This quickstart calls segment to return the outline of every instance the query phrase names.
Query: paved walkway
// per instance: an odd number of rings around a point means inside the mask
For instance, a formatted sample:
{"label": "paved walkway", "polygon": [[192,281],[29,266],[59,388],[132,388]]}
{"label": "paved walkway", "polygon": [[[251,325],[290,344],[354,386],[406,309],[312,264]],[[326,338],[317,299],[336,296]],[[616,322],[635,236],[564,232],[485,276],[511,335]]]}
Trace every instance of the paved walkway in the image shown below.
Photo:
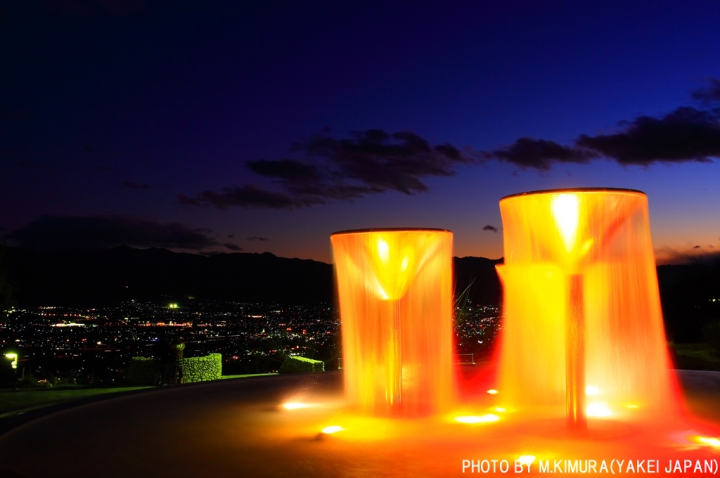
{"label": "paved walkway", "polygon": [[[3,478],[162,477],[239,477],[288,476],[297,477],[460,476],[464,459],[509,459],[528,450],[560,450],[556,456],[578,456],[591,446],[596,456],[612,458],[614,454],[625,456],[640,443],[649,443],[639,453],[648,454],[647,460],[662,452],[658,458],[706,456],[708,452],[718,459],[719,451],[668,451],[655,445],[655,431],[632,430],[616,440],[593,441],[541,436],[533,425],[520,430],[517,425],[496,424],[489,426],[438,425],[425,421],[400,421],[362,420],[364,432],[346,437],[317,434],[323,426],[349,422],[339,401],[342,376],[339,372],[222,381],[161,389],[83,405],[37,418],[0,435],[0,474]],[[720,375],[681,374],[688,387],[715,393],[715,385],[720,391]],[[292,412],[279,408],[283,402],[296,400],[323,405]]]}

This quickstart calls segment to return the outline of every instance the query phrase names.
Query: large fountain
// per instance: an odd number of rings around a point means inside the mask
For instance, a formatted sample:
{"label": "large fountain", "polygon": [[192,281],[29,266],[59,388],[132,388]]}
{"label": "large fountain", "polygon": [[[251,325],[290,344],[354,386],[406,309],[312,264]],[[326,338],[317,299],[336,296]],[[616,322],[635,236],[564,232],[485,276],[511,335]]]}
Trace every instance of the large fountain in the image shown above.
{"label": "large fountain", "polygon": [[554,416],[564,408],[569,428],[587,428],[587,416],[606,417],[632,422],[644,417],[676,415],[678,402],[671,373],[663,327],[654,258],[651,245],[647,197],[637,190],[579,189],[564,191],[543,191],[509,196],[500,201],[504,232],[505,263],[497,268],[503,284],[505,317],[502,340],[500,387],[508,403],[520,410],[531,410],[533,416]]}

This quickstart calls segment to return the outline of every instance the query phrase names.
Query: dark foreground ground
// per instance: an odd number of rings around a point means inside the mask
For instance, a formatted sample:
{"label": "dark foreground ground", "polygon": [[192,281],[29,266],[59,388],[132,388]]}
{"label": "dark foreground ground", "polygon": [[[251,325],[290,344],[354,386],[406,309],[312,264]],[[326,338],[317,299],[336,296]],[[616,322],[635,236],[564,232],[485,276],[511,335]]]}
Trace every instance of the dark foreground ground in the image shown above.
{"label": "dark foreground ground", "polygon": [[[69,477],[287,477],[466,476],[472,469],[463,470],[464,460],[507,460],[514,475],[514,460],[529,453],[539,460],[598,460],[629,459],[658,460],[661,472],[673,460],[720,461],[720,448],[700,446],[686,438],[698,435],[719,437],[720,423],[720,372],[678,372],[691,410],[703,420],[658,418],[658,424],[648,427],[594,422],[590,425],[597,433],[582,437],[547,431],[563,428],[561,422],[520,423],[509,420],[468,426],[441,419],[393,420],[371,419],[349,415],[340,401],[343,375],[338,372],[232,380],[152,390],[56,411],[20,424],[0,435],[0,476],[4,478]],[[468,380],[481,388],[486,376],[481,371],[467,369]],[[320,434],[321,428],[336,424],[347,429],[333,435]],[[303,402],[310,407],[287,411],[280,406],[289,401]],[[504,476],[499,470],[482,473],[486,476]],[[531,475],[540,473],[537,461],[531,467]]]}

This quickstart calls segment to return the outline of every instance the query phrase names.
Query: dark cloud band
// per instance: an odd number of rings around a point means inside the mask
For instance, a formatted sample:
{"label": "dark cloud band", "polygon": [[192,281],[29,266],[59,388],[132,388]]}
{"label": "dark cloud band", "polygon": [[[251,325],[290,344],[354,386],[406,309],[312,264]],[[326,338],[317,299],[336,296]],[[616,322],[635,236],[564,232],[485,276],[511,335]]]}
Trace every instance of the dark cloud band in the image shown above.
{"label": "dark cloud band", "polygon": [[179,203],[194,206],[208,205],[223,209],[231,206],[288,209],[303,207],[335,201],[349,201],[369,195],[395,191],[410,195],[425,192],[429,189],[424,181],[427,177],[455,175],[457,165],[475,163],[479,158],[470,151],[463,151],[448,143],[433,145],[413,132],[388,133],[378,128],[352,134],[350,138],[339,139],[327,134],[320,134],[292,145],[291,151],[301,159],[259,160],[246,161],[245,166],[253,173],[270,179],[278,185],[280,191],[273,191],[254,185],[230,188],[220,191],[204,191],[194,197],[178,196]]}
{"label": "dark cloud band", "polygon": [[122,245],[141,247],[155,247],[197,250],[219,245],[207,229],[194,228],[178,223],[158,223],[129,216],[56,216],[44,215],[24,227],[4,236],[12,245],[41,250],[76,249],[93,249],[111,247]]}
{"label": "dark cloud band", "polygon": [[212,206],[223,209],[234,206],[257,208],[291,209],[338,201],[349,201],[369,195],[394,191],[409,195],[427,192],[426,178],[453,176],[459,166],[494,160],[508,163],[524,169],[549,170],[556,164],[585,164],[600,158],[613,160],[622,165],[650,166],[655,163],[709,162],[720,156],[720,108],[710,108],[710,103],[720,100],[720,80],[712,79],[706,88],[692,92],[693,98],[704,103],[706,108],[681,107],[661,117],[639,116],[633,120],[619,123],[617,130],[611,134],[581,135],[570,145],[563,145],[551,140],[522,137],[507,146],[493,150],[480,152],[467,148],[461,149],[447,143],[433,145],[415,133],[406,131],[391,133],[378,129],[356,132],[347,138],[337,138],[324,132],[291,146],[290,152],[300,157],[274,160],[251,160],[244,163],[248,170],[271,181],[278,187],[274,190],[255,185],[228,188],[221,191],[206,190],[193,197],[178,195],[180,204],[196,206]]}

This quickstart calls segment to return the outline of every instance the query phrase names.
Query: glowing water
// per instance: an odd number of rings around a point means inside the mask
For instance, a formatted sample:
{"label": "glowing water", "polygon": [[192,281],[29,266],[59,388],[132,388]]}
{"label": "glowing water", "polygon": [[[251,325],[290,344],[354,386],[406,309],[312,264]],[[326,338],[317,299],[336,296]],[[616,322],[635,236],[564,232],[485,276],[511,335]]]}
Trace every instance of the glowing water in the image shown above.
{"label": "glowing water", "polygon": [[626,190],[576,190],[572,191],[544,191],[507,197],[500,202],[504,232],[505,265],[497,267],[504,286],[505,319],[501,345],[500,391],[504,401],[520,410],[533,410],[535,416],[561,416],[566,412],[570,423],[583,428],[585,416],[639,418],[660,411],[674,411],[677,405],[664,334],[653,251],[650,236],[647,198],[642,192]]}
{"label": "glowing water", "polygon": [[409,416],[440,412],[450,405],[453,393],[452,372],[453,343],[452,338],[452,232],[440,230],[373,230],[341,232],[331,235],[342,325],[343,361],[346,400],[364,413],[377,415],[400,414]]}

